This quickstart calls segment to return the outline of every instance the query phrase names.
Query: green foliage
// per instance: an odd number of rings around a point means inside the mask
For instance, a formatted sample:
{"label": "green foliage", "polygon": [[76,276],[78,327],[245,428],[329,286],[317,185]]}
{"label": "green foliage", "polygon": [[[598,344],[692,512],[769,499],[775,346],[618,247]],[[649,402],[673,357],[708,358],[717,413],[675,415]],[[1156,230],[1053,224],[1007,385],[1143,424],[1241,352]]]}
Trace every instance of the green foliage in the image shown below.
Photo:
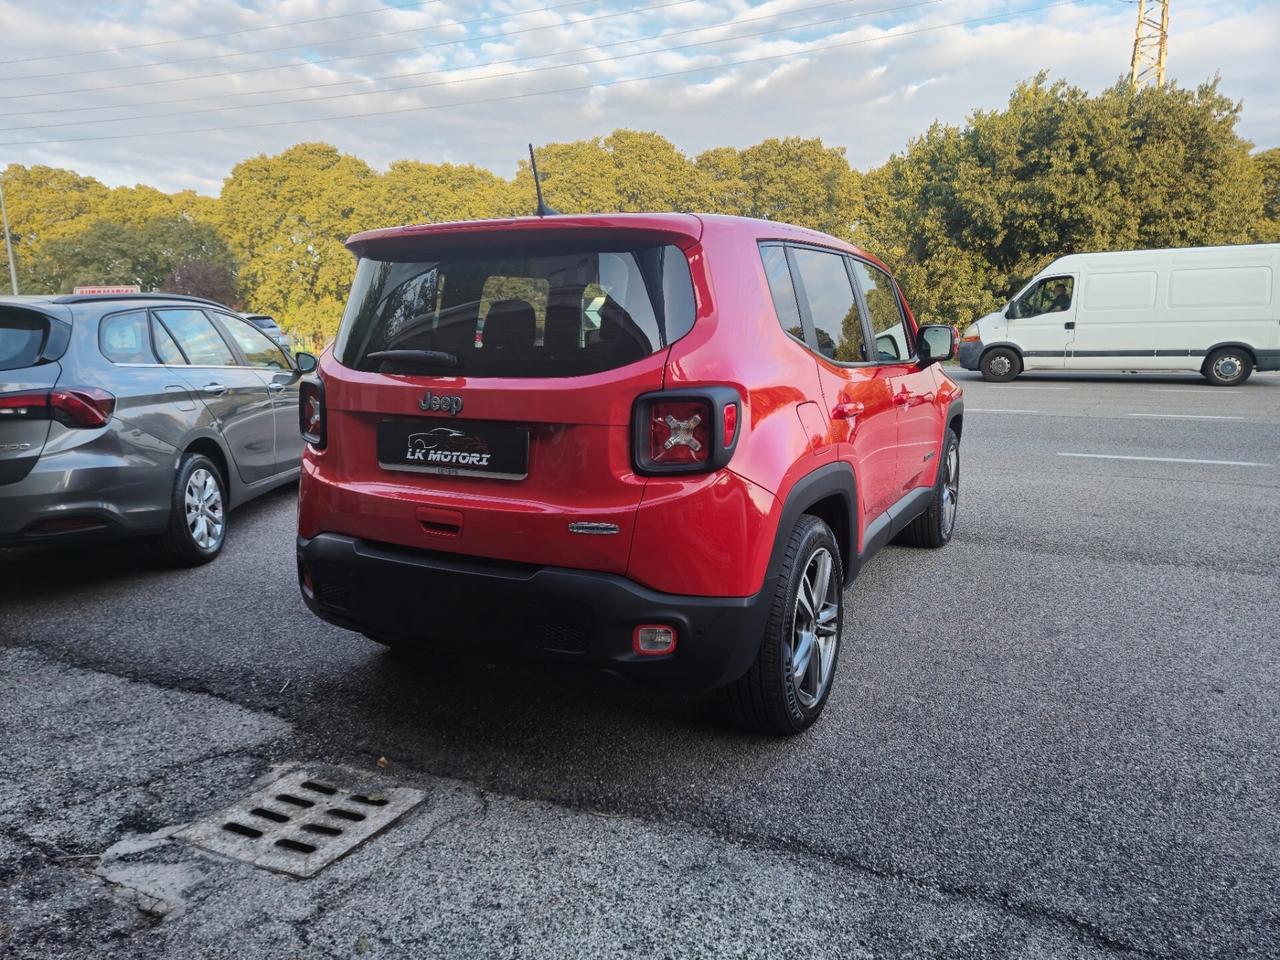
{"label": "green foliage", "polygon": [[1256,238],[1258,242],[1280,242],[1280,148],[1274,148],[1254,155],[1253,159],[1262,181],[1262,211],[1256,230]]}
{"label": "green foliage", "polygon": [[182,219],[158,219],[135,225],[97,218],[82,227],[41,245],[36,256],[23,262],[23,290],[68,293],[76,284],[137,284],[145,290],[163,289],[166,280],[184,263],[199,262],[216,265],[230,275],[234,261],[226,244],[211,226]]}
{"label": "green foliage", "polygon": [[[1216,80],[1192,90],[1116,85],[1095,96],[1042,75],[1016,87],[1003,110],[974,112],[963,126],[935,124],[880,167],[861,174],[850,167],[842,150],[816,139],[772,138],[745,148],[718,147],[691,158],[658,133],[619,129],[606,136],[542,146],[536,153],[548,203],[565,213],[624,211],[696,211],[783,220],[851,239],[891,264],[918,314],[936,322],[965,323],[990,310],[1053,257],[1080,250],[1280,241],[1280,148],[1254,154],[1235,131],[1241,108],[1218,92]],[[383,173],[325,143],[308,143],[236,164],[217,199],[186,192],[169,195],[143,185],[111,189],[92,178],[45,166],[9,166],[3,174],[21,281],[28,292],[63,290],[78,282],[136,282],[151,288],[169,282],[220,290],[233,277],[243,306],[275,316],[298,341],[314,348],[333,337],[355,267],[344,242],[351,233],[392,224],[531,215],[536,197],[527,160],[510,181],[476,166],[400,160]]]}
{"label": "green foliage", "polygon": [[1261,174],[1249,155],[1249,145],[1234,133],[1240,107],[1219,93],[1216,80],[1191,91],[1172,86],[1135,91],[1122,82],[1094,97],[1063,82],[1049,84],[1043,75],[1016,87],[1005,111],[975,112],[963,128],[937,124],[868,178],[868,219],[857,235],[868,247],[882,252],[899,274],[918,311],[939,322],[964,323],[993,308],[1031,275],[1058,255],[1079,251],[1241,243],[1252,240],[1261,211]]}

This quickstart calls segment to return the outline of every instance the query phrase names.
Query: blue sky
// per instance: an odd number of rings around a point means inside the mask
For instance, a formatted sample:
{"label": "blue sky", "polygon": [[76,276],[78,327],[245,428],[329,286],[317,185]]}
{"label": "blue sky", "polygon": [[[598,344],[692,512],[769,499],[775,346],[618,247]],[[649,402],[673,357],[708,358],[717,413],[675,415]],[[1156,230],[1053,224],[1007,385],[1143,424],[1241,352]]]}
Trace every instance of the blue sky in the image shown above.
{"label": "blue sky", "polygon": [[[476,163],[510,176],[526,143],[600,136],[620,126],[661,132],[689,154],[718,145],[746,146],[768,136],[815,136],[846,149],[855,167],[876,166],[935,120],[958,123],[972,110],[999,108],[1016,82],[1040,70],[1096,91],[1127,72],[1136,7],[1123,0],[716,0],[394,0],[321,0],[96,3],[0,1],[0,161],[71,167],[113,185],[136,182],[215,193],[236,160],[308,140],[327,140],[379,167],[399,158]],[[1271,0],[1173,0],[1169,75],[1186,86],[1221,72],[1223,92],[1245,103],[1241,132],[1261,147],[1280,146],[1280,90],[1273,58],[1280,47],[1280,19]]]}

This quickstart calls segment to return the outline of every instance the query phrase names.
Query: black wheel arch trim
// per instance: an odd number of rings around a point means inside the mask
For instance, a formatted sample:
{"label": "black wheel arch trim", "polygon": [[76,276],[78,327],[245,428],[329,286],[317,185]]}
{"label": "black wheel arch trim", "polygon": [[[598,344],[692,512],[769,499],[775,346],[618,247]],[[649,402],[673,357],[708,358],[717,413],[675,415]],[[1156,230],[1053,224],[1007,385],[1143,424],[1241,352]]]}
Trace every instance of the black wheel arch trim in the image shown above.
{"label": "black wheel arch trim", "polygon": [[849,463],[841,461],[822,465],[795,482],[784,500],[764,581],[764,589],[774,583],[782,565],[788,539],[800,517],[821,501],[838,496],[844,504],[846,530],[832,530],[842,554],[846,583],[854,578],[858,566],[857,537],[857,491],[854,470]]}
{"label": "black wheel arch trim", "polygon": [[1258,364],[1260,350],[1246,343],[1237,341],[1229,341],[1215,344],[1209,347],[1203,352],[1207,362],[1207,358],[1217,351],[1226,348],[1236,348],[1245,351],[1253,360],[1255,366]]}

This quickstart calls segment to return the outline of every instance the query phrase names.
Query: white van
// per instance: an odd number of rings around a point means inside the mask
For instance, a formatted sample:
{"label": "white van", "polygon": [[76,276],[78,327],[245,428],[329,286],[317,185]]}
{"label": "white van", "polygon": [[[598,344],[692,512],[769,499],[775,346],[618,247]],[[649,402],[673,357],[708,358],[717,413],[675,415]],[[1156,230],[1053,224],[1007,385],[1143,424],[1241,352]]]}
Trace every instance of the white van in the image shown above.
{"label": "white van", "polygon": [[1061,257],[1040,272],[1002,310],[979,319],[963,331],[958,360],[966,369],[980,370],[985,380],[1004,383],[1024,370],[1162,370],[1199,372],[1216,385],[1233,386],[1243,383],[1254,370],[1280,370],[1280,302],[1276,283],[1280,270],[1280,244],[1231,246],[1076,254]]}

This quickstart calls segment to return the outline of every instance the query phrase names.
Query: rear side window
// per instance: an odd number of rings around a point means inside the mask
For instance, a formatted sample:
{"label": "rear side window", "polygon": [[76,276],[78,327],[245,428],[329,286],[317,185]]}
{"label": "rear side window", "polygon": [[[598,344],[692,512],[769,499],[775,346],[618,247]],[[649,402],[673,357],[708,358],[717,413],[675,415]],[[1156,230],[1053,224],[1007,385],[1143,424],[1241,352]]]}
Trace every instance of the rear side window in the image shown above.
{"label": "rear side window", "polygon": [[620,367],[656,353],[688,333],[695,319],[695,303],[688,261],[677,247],[667,245],[630,248],[567,246],[496,250],[419,260],[361,259],[334,350],[337,360],[355,369],[429,373],[451,372],[470,377],[552,377],[581,375]]}
{"label": "rear side window", "polygon": [[845,264],[847,258],[838,254],[796,246],[792,252],[813,321],[818,352],[830,359],[841,362],[862,362],[868,359],[861,320],[854,291]]}
{"label": "rear side window", "polygon": [[160,322],[153,318],[151,326],[153,342],[157,354],[161,362],[167,365],[182,365],[186,363],[185,358],[178,347],[172,336]]}
{"label": "rear side window", "polygon": [[774,306],[781,326],[787,333],[801,341],[805,339],[794,286],[792,281],[784,247],[777,245],[762,245],[761,255]]}
{"label": "rear side window", "polygon": [[156,359],[151,346],[148,317],[145,311],[134,311],[103,318],[99,326],[99,344],[102,354],[113,363],[136,364],[155,364]]}
{"label": "rear side window", "polygon": [[177,342],[191,365],[224,366],[235,365],[235,359],[229,347],[206,314],[197,309],[168,309],[156,311],[156,316]]}
{"label": "rear side window", "polygon": [[26,312],[0,310],[0,370],[10,370],[33,366],[39,357],[48,329],[48,321]]}
{"label": "rear side window", "polygon": [[858,283],[862,290],[871,325],[875,347],[876,359],[883,363],[908,359],[912,352],[908,343],[904,317],[892,280],[887,274],[875,267],[853,259],[851,264]]}

